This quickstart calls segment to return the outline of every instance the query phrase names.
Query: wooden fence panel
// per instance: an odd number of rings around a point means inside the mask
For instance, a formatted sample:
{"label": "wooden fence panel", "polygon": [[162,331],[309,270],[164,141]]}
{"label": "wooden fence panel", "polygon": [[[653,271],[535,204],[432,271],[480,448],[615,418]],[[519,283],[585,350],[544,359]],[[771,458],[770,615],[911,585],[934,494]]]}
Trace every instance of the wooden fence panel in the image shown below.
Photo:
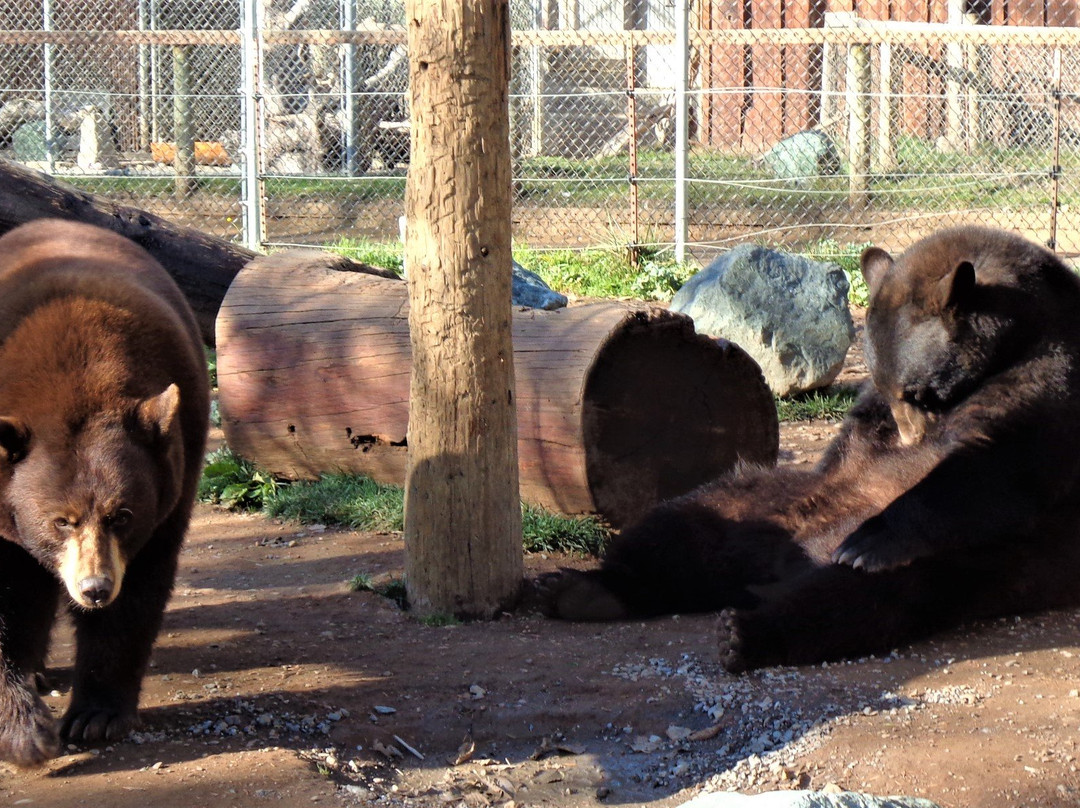
{"label": "wooden fence panel", "polygon": [[[752,93],[746,114],[742,145],[743,150],[752,154],[762,153],[783,137],[784,130],[782,117],[783,75],[780,46],[773,44],[755,44],[750,49],[750,68]],[[753,28],[782,28],[781,0],[758,0],[754,4]]]}
{"label": "wooden fence panel", "polygon": [[[737,149],[742,141],[744,97],[743,89],[747,82],[744,64],[746,49],[740,45],[713,45],[704,47],[699,55],[702,86],[706,91],[701,98],[700,141],[705,144],[723,148]],[[717,0],[703,5],[699,26],[705,30],[720,30],[739,29],[743,28],[744,0]]]}

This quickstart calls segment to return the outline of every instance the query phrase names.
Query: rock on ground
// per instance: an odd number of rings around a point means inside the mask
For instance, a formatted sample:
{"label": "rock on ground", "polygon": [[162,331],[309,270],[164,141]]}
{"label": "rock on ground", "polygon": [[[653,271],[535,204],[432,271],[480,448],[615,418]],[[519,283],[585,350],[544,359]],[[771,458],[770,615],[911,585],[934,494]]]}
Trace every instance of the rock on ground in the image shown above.
{"label": "rock on ground", "polygon": [[739,245],[693,276],[675,295],[670,308],[693,317],[697,332],[726,339],[739,345],[758,362],[771,389],[778,395],[785,396],[829,385],[838,375],[855,332],[847,300],[849,285],[846,275],[839,267],[753,245]]}
{"label": "rock on ground", "polygon": [[896,796],[881,797],[855,792],[838,792],[798,790],[766,792],[754,795],[745,795],[734,792],[703,794],[683,804],[682,808],[940,808],[937,804],[921,798]]}

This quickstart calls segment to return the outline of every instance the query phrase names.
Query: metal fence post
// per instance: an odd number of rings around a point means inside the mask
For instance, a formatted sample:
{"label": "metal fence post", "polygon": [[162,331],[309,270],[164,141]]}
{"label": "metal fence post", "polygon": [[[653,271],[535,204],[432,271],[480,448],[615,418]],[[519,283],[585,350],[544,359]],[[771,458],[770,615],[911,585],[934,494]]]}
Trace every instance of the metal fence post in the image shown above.
{"label": "metal fence post", "polygon": [[[357,82],[356,45],[351,41],[344,47],[343,86],[344,96],[343,103],[345,123],[345,173],[349,176],[355,176],[358,172],[358,144],[359,138],[356,99]],[[346,31],[356,31],[356,0],[343,0],[341,7],[342,28]]]}
{"label": "metal fence post", "polygon": [[674,244],[676,261],[686,261],[687,233],[687,161],[689,148],[688,105],[689,77],[689,0],[675,0],[675,55],[676,65],[675,108],[675,160],[674,171],[675,193]]}
{"label": "metal fence post", "polygon": [[263,198],[259,162],[259,38],[258,0],[241,0],[242,80],[242,102],[243,112],[241,125],[242,171],[243,242],[249,249],[260,250],[263,240]]}
{"label": "metal fence post", "polygon": [[[56,141],[54,121],[53,76],[53,45],[46,42],[43,47],[44,115],[44,141],[45,157],[48,173],[52,175],[55,171],[56,151]],[[44,0],[42,8],[43,18],[43,31],[48,32],[52,30],[52,0]]]}

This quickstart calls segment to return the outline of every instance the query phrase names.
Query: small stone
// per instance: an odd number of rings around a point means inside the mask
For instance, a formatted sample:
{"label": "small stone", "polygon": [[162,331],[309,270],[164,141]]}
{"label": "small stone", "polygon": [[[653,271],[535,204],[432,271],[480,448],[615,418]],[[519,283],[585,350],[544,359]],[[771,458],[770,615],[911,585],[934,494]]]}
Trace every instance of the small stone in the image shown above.
{"label": "small stone", "polygon": [[667,737],[671,740],[677,742],[688,739],[692,734],[692,730],[679,726],[672,725],[667,728],[666,733]]}

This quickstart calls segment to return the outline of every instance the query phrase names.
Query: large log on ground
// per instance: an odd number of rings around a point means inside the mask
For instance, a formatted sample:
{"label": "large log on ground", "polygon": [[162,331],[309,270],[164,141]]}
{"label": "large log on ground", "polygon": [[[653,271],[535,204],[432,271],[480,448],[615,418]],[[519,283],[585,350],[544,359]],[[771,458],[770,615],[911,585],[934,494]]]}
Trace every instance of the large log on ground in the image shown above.
{"label": "large log on ground", "polygon": [[[554,311],[517,310],[513,322],[521,498],[567,514],[599,513],[616,525],[627,524],[655,502],[687,491],[728,471],[738,461],[771,464],[777,459],[778,427],[774,401],[756,364],[738,346],[695,334],[690,319],[660,307],[598,301]],[[311,478],[333,471],[364,473],[380,481],[401,484],[405,476],[410,364],[407,287],[400,281],[327,269],[321,252],[291,251],[257,259],[238,274],[223,303],[217,322],[220,405],[225,438],[232,450],[283,478]]]}
{"label": "large log on ground", "polygon": [[[194,309],[204,342],[212,347],[215,343],[214,326],[219,307],[234,277],[257,254],[226,240],[209,235],[192,228],[179,226],[146,211],[114,203],[55,180],[49,176],[0,158],[0,235],[21,224],[42,217],[71,219],[113,230],[139,244],[158,260],[176,281]],[[393,273],[341,258],[337,268],[393,277]]]}

